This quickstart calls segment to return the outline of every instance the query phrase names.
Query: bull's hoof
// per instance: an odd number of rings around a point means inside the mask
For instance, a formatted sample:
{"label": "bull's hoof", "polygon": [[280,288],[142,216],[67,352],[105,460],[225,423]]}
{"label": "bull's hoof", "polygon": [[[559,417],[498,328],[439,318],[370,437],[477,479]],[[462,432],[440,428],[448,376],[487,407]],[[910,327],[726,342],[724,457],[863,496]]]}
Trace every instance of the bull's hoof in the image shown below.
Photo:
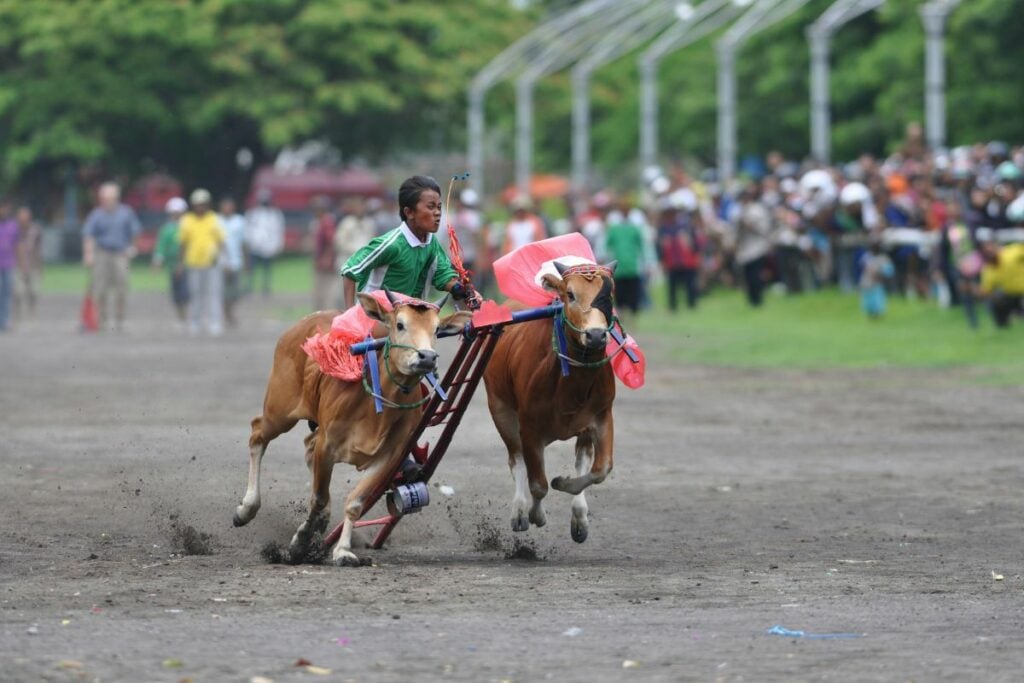
{"label": "bull's hoof", "polygon": [[550,487],[556,490],[565,492],[568,479],[563,476],[558,476],[550,480]]}
{"label": "bull's hoof", "polygon": [[247,510],[244,505],[239,505],[234,512],[232,520],[234,527],[240,527],[245,525],[255,517],[256,510]]}
{"label": "bull's hoof", "polygon": [[588,536],[588,525],[574,518],[571,521],[571,538],[577,543],[582,543],[586,541]]}
{"label": "bull's hoof", "polygon": [[528,530],[530,522],[528,516],[524,513],[520,512],[512,517],[511,522],[511,528],[513,532],[524,532]]}
{"label": "bull's hoof", "polygon": [[540,505],[532,507],[529,516],[529,521],[537,527],[542,527],[546,525],[546,515],[543,509]]}
{"label": "bull's hoof", "polygon": [[339,567],[356,567],[363,566],[364,563],[353,553],[349,551],[338,551],[333,558],[333,563]]}

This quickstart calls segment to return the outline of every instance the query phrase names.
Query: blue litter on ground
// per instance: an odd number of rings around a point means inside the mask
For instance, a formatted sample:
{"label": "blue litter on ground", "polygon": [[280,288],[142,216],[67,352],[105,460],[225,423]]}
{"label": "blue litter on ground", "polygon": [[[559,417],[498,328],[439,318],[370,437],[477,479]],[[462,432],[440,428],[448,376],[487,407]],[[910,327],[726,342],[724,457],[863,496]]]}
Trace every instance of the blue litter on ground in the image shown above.
{"label": "blue litter on ground", "polygon": [[779,625],[773,625],[766,633],[772,635],[777,635],[787,637],[813,639],[851,639],[864,637],[865,634],[855,633],[810,633],[800,630],[791,630]]}

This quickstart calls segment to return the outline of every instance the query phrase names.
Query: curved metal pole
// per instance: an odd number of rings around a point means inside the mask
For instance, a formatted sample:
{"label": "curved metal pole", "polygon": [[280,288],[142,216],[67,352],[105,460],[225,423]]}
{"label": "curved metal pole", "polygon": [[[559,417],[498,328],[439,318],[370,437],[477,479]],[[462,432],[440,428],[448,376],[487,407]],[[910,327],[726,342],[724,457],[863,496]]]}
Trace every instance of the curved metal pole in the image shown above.
{"label": "curved metal pole", "polygon": [[718,169],[720,181],[728,181],[734,177],[737,149],[737,127],[735,57],[738,50],[746,40],[790,15],[810,0],[760,0],[737,21],[715,45],[719,64],[718,85]]}
{"label": "curved metal pole", "polygon": [[831,39],[840,27],[859,16],[884,4],[885,0],[837,0],[816,21],[807,28],[807,36],[810,46],[810,84],[811,126],[810,137],[812,157],[821,163],[830,163],[830,124],[829,61]]}
{"label": "curved metal pole", "polygon": [[616,25],[633,10],[634,3],[617,0],[594,0],[587,4],[592,10],[589,17],[564,33],[559,41],[552,42],[534,59],[516,82],[516,154],[515,165],[516,185],[520,192],[528,193],[532,164],[533,124],[533,91],[538,80],[547,74],[552,73],[581,58],[598,38],[611,27]]}
{"label": "curved metal pole", "polygon": [[574,66],[571,72],[572,98],[572,177],[573,187],[581,192],[587,189],[590,169],[590,130],[591,118],[589,88],[592,75],[597,68],[614,60],[626,52],[649,41],[667,28],[674,10],[672,5],[663,1],[641,0],[638,4],[638,11],[607,33],[595,47]]}
{"label": "curved metal pole", "polygon": [[497,82],[526,67],[537,53],[542,52],[547,45],[560,39],[560,35],[574,28],[577,24],[608,4],[611,0],[592,0],[567,11],[544,23],[504,50],[487,64],[473,79],[468,90],[468,110],[467,114],[468,148],[467,152],[470,172],[470,184],[482,197],[484,192],[484,160],[485,113],[484,106],[487,92]]}
{"label": "curved metal pole", "polygon": [[932,0],[919,9],[926,34],[925,57],[925,99],[926,133],[928,144],[933,149],[944,147],[946,140],[945,69],[944,44],[946,18],[958,4],[960,0]]}
{"label": "curved metal pole", "polygon": [[658,90],[657,75],[661,60],[670,53],[684,48],[696,42],[733,19],[742,11],[742,7],[733,0],[705,0],[694,11],[690,17],[677,23],[660,36],[637,60],[640,77],[640,157],[641,169],[656,165],[658,154]]}

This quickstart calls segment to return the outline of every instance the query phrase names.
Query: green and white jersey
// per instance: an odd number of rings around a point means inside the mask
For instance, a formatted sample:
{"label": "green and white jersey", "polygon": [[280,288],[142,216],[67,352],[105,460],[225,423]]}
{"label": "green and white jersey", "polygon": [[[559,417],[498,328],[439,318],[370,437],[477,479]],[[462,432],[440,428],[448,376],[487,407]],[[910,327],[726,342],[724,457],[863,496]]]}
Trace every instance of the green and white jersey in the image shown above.
{"label": "green and white jersey", "polygon": [[349,258],[341,269],[341,275],[355,281],[359,292],[371,292],[385,288],[398,293],[424,299],[429,296],[430,285],[440,290],[457,274],[442,246],[431,233],[425,242],[420,242],[404,222],[400,226],[372,240]]}

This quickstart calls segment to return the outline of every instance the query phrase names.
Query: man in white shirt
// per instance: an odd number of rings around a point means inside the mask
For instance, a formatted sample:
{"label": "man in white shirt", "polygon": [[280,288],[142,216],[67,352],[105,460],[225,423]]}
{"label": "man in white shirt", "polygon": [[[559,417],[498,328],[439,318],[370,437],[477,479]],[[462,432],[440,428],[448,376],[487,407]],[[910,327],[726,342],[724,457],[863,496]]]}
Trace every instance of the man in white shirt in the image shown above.
{"label": "man in white shirt", "polygon": [[253,291],[255,283],[255,270],[262,270],[262,294],[269,298],[271,290],[271,273],[273,261],[283,249],[285,225],[283,213],[271,204],[272,196],[270,190],[262,189],[258,195],[258,204],[246,212],[246,243],[250,256],[249,280],[247,290]]}

